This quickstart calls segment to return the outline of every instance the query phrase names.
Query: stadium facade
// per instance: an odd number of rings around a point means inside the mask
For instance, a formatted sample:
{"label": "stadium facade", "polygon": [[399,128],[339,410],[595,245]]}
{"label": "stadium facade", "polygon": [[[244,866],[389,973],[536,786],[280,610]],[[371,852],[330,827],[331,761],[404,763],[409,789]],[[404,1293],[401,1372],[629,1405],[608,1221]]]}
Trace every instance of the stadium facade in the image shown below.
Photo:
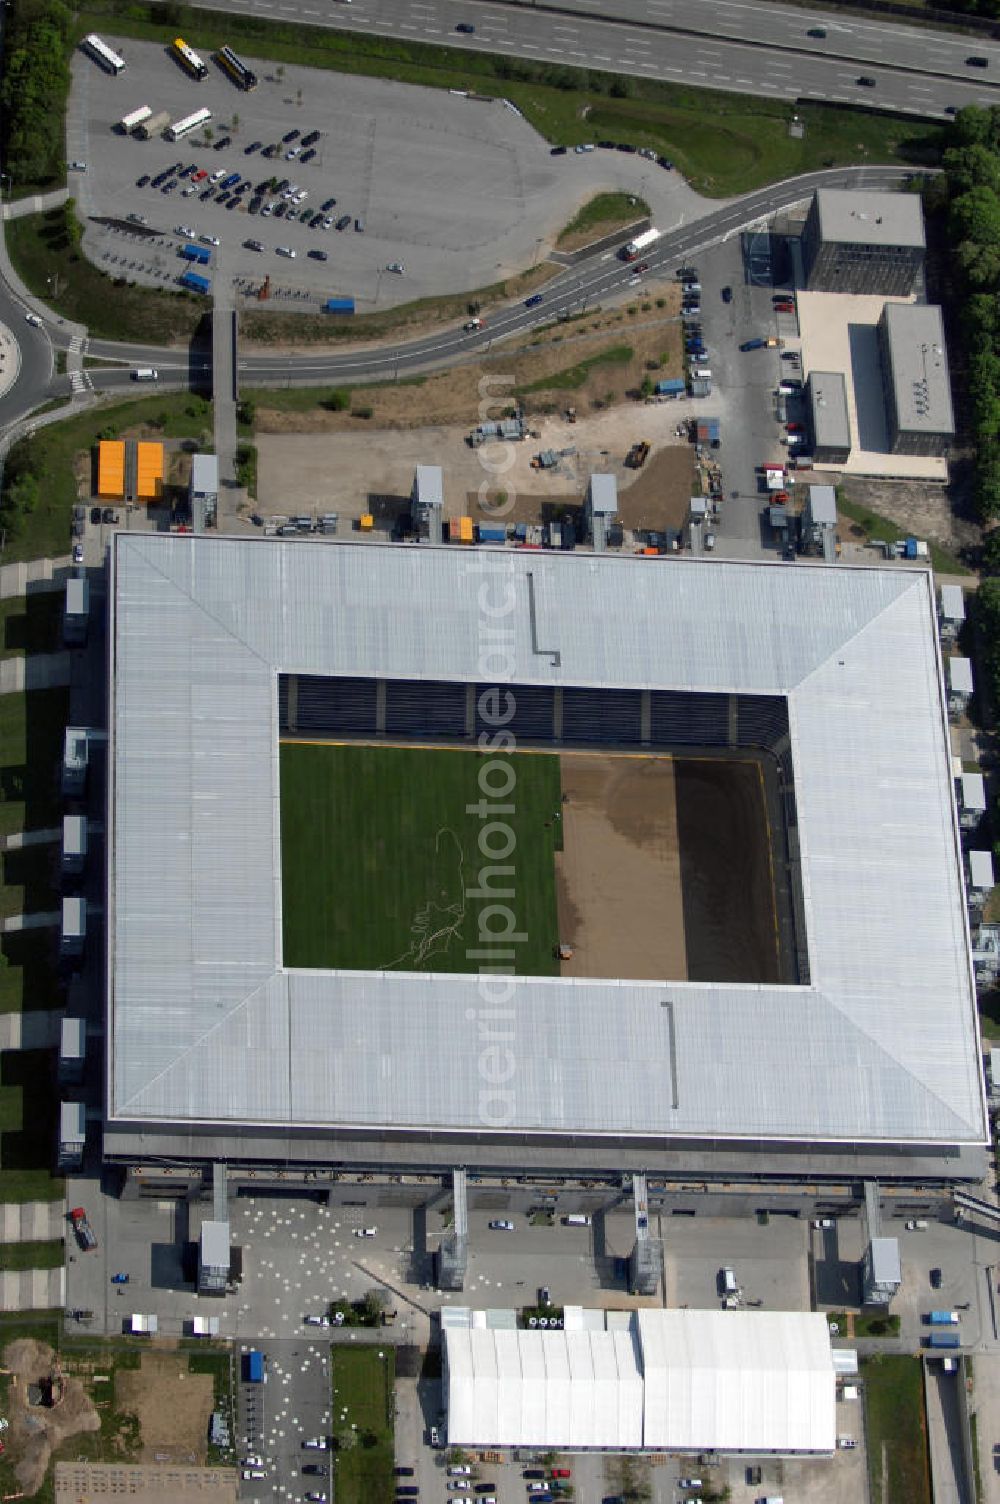
{"label": "stadium facade", "polygon": [[[988,1137],[946,707],[930,574],[911,570],[539,553],[515,550],[117,534],[110,555],[107,937],[108,1037],[105,1157],[124,1164],[199,1168],[221,1159],[261,1178],[360,1169],[436,1174],[453,1166],[580,1176],[637,1167],[668,1176],[800,1175],[816,1182],[871,1176],[925,1183],[979,1178]],[[391,728],[394,704],[417,735],[423,706],[443,705],[474,745],[477,707],[506,704],[496,687],[517,686],[525,710],[578,742],[656,744],[656,707],[669,716],[670,737],[764,742],[786,764],[788,864],[794,865],[799,981],[779,986],[402,973],[291,970],[283,967],[278,752],[280,730],[298,710],[298,686],[337,681],[325,699]],[[565,708],[586,703],[593,712],[569,727]],[[512,1068],[499,1080],[497,1048]]]}

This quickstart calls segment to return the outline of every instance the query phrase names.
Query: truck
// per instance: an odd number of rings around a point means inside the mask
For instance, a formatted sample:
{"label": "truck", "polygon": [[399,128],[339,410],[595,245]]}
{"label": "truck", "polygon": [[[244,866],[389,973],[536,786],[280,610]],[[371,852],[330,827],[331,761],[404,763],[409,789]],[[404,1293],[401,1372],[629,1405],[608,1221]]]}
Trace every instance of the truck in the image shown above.
{"label": "truck", "polygon": [[251,1350],[246,1354],[245,1363],[245,1375],[247,1383],[259,1384],[264,1382],[264,1354],[258,1350]]}
{"label": "truck", "polygon": [[739,347],[740,351],[745,353],[754,350],[766,348],[767,344],[766,340],[762,337],[758,337],[741,343]]}
{"label": "truck", "polygon": [[333,314],[355,314],[355,303],[353,297],[334,297],[327,300],[324,306],[324,311]]}
{"label": "truck", "polygon": [[180,278],[180,285],[189,290],[205,295],[210,294],[211,286],[209,279],[192,271],[187,271]]}
{"label": "truck", "polygon": [[478,524],[477,530],[479,543],[506,543],[506,530],[504,526]]}
{"label": "truck", "polygon": [[147,104],[135,109],[121,118],[115,128],[119,134],[127,135],[152,117],[154,112]]}
{"label": "truck", "polygon": [[621,252],[622,260],[631,261],[638,259],[644,252],[649,250],[660,238],[661,232],[654,228],[650,228],[625,245]]}
{"label": "truck", "polygon": [[69,1215],[72,1226],[80,1247],[86,1251],[94,1250],[98,1245],[96,1236],[93,1231],[85,1210],[82,1206],[71,1209]]}
{"label": "truck", "polygon": [[656,382],[655,395],[674,398],[684,395],[686,388],[684,380],[680,378],[670,378]]}
{"label": "truck", "polygon": [[188,243],[180,248],[179,255],[189,261],[197,264],[208,265],[210,261],[210,252],[208,248]]}
{"label": "truck", "polygon": [[925,1317],[930,1326],[957,1326],[960,1321],[959,1312],[952,1310],[933,1310]]}
{"label": "truck", "polygon": [[959,1347],[961,1341],[960,1336],[957,1332],[933,1331],[926,1336],[926,1346],[930,1349],[955,1349]]}
{"label": "truck", "polygon": [[170,113],[166,111],[160,111],[146,119],[135,128],[135,134],[139,139],[148,140],[155,136],[159,136],[169,124],[171,119]]}

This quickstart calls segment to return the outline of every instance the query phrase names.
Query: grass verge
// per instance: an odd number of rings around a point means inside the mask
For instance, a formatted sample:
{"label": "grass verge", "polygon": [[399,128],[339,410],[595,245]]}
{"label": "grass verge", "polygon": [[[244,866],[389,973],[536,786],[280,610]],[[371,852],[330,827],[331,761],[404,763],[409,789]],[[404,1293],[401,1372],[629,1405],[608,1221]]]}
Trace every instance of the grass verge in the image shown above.
{"label": "grass verge", "polygon": [[0,1064],[0,1186],[0,1201],[55,1200],[63,1194],[63,1182],[51,1173],[57,1119],[58,1092],[54,1051],[48,1050],[12,1050],[4,1052]]}
{"label": "grass verge", "polygon": [[608,192],[597,195],[584,205],[556,238],[556,248],[567,251],[575,250],[612,233],[617,229],[649,216],[651,211],[646,201],[631,194],[616,192]]}
{"label": "grass verge", "polygon": [[0,659],[36,653],[49,653],[59,650],[62,645],[61,628],[64,597],[62,590],[34,591],[29,597],[15,597],[0,599]]}
{"label": "grass verge", "polygon": [[908,1356],[879,1356],[862,1360],[870,1494],[872,1504],[893,1504],[903,1499],[909,1504],[931,1504],[921,1363],[919,1358]]}
{"label": "grass verge", "polygon": [[16,272],[33,293],[67,319],[84,324],[92,337],[170,345],[195,338],[204,320],[210,341],[210,326],[204,299],[183,291],[171,292],[131,285],[123,278],[112,279],[85,258],[77,243],[80,235],[67,228],[67,212],[61,208],[8,221],[5,227],[7,247]]}
{"label": "grass verge", "polygon": [[[838,492],[837,509],[839,514],[854,523],[866,540],[881,539],[890,542],[897,542],[911,535],[908,529],[901,527],[889,519],[857,503],[846,500]],[[931,563],[936,572],[957,575],[972,575],[971,571],[952,554],[932,541],[928,541]]]}
{"label": "grass verge", "polygon": [[335,1496],[339,1504],[389,1504],[394,1495],[394,1407],[395,1351],[389,1344],[382,1348],[348,1348],[336,1344],[331,1350],[335,1452]]}
{"label": "grass verge", "polygon": [[61,1267],[64,1261],[65,1251],[65,1243],[61,1240],[0,1244],[0,1271],[9,1272],[36,1269],[49,1269]]}
{"label": "grass verge", "polygon": [[[482,756],[471,750],[289,744],[280,747],[281,820],[285,962],[292,967],[475,971],[483,899],[472,899],[467,888],[483,861],[477,850],[481,823],[464,811],[482,799],[477,785]],[[530,938],[518,948],[516,971],[523,975],[555,975],[557,934],[554,858],[559,827],[552,814],[560,808],[559,760],[555,755],[515,756],[518,799],[510,824],[517,840],[516,929]]]}
{"label": "grass verge", "polygon": [[[0,500],[0,521],[7,532],[2,562],[58,555],[68,552],[72,506],[78,501],[91,502],[89,452],[100,437],[116,437],[128,433],[151,438],[197,437],[212,427],[212,405],[207,400],[191,393],[162,394],[91,409],[63,421],[43,426],[13,446],[4,467]],[[24,478],[31,480],[30,505],[25,504]]]}
{"label": "grass verge", "polygon": [[552,373],[518,388],[517,395],[523,397],[537,392],[554,389],[567,390],[576,390],[583,386],[592,370],[607,365],[624,365],[633,359],[634,351],[630,345],[616,345],[587,357],[573,366]]}
{"label": "grass verge", "polygon": [[258,454],[256,446],[250,443],[240,443],[237,448],[235,463],[235,476],[238,484],[246,489],[250,498],[256,499],[257,493],[257,470]]}
{"label": "grass verge", "polygon": [[[252,16],[177,7],[167,20],[160,18],[161,7],[128,0],[92,0],[77,18],[78,32],[107,29],[120,35],[169,42],[183,23],[185,37],[199,50],[240,42],[253,57],[435,87],[499,94],[511,100],[549,141],[570,146],[604,138],[650,147],[673,160],[699,191],[717,195],[740,194],[793,174],[841,164],[896,161],[917,165],[937,161],[944,129],[936,124],[869,111],[787,102],[726,93],[477,52],[464,52],[400,38],[331,31]],[[792,139],[788,128],[793,112],[804,126],[801,139]]]}

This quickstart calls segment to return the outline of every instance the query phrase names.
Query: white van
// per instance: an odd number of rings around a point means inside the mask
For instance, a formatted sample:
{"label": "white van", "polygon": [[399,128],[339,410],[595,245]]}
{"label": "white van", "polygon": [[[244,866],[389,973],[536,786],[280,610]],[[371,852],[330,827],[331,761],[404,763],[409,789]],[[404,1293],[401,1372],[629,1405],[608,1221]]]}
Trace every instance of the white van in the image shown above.
{"label": "white van", "polygon": [[738,1291],[738,1286],[734,1271],[731,1267],[724,1267],[721,1272],[723,1293],[727,1295],[735,1295]]}
{"label": "white van", "polygon": [[158,371],[153,368],[137,368],[131,372],[131,379],[135,381],[154,381],[158,380]]}
{"label": "white van", "polygon": [[694,379],[707,380],[711,380],[712,375],[711,368],[706,366],[692,367],[691,374]]}
{"label": "white van", "polygon": [[569,1214],[562,1219],[565,1226],[590,1226],[592,1220],[589,1215],[581,1214]]}

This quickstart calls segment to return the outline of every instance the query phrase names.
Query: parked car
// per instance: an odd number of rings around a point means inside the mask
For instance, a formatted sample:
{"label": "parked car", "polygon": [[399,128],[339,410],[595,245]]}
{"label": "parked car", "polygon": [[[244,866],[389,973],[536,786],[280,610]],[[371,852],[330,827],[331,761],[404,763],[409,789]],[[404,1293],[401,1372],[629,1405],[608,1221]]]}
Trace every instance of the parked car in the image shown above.
{"label": "parked car", "polygon": [[298,139],[300,135],[298,128],[293,128],[282,137],[282,143],[288,145]]}
{"label": "parked car", "polygon": [[312,248],[308,252],[308,257],[318,261],[328,261],[328,254],[325,250]]}
{"label": "parked car", "polygon": [[353,1236],[360,1238],[368,1238],[376,1236],[378,1230],[376,1226],[362,1227],[353,1229]]}
{"label": "parked car", "polygon": [[73,564],[83,564],[84,560],[84,550],[82,544],[76,543],[73,547]]}
{"label": "parked car", "polygon": [[728,285],[722,288],[721,295],[723,302],[727,304],[731,303],[733,295],[732,287]]}
{"label": "parked car", "polygon": [[347,228],[351,222],[351,215],[345,213],[336,220],[336,229],[341,232]]}
{"label": "parked car", "polygon": [[263,144],[258,140],[250,143],[249,145],[244,148],[244,154],[248,156],[260,150]]}
{"label": "parked car", "polygon": [[495,1219],[490,1221],[488,1225],[490,1230],[499,1230],[512,1232],[515,1230],[514,1223],[507,1219]]}
{"label": "parked car", "polygon": [[294,248],[279,245],[276,248],[276,254],[289,259],[294,259],[297,253]]}
{"label": "parked car", "polygon": [[931,1287],[935,1289],[940,1289],[942,1284],[942,1270],[938,1267],[934,1267],[929,1271],[929,1276]]}
{"label": "parked car", "polygon": [[219,151],[224,150],[232,144],[232,138],[229,136],[223,136],[214,143],[214,150]]}
{"label": "parked car", "polygon": [[139,189],[149,185],[150,181],[150,177],[149,174],[144,174],[136,180],[136,185]]}

